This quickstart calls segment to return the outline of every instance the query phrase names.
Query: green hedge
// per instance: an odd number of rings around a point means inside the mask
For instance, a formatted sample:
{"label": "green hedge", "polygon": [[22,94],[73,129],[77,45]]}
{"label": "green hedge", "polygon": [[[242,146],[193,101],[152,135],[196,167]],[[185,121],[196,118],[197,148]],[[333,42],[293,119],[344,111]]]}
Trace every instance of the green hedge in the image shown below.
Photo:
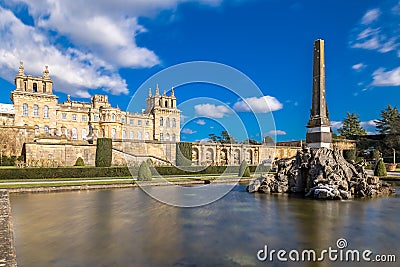
{"label": "green hedge", "polygon": [[176,144],[176,165],[179,166],[191,166],[192,162],[192,143],[186,142],[180,142]]}
{"label": "green hedge", "polygon": [[[0,179],[42,179],[65,178],[81,178],[104,177],[130,177],[131,173],[127,167],[121,166],[116,167],[63,167],[41,168],[37,167],[23,168],[0,168]],[[183,170],[173,166],[161,166],[159,167],[150,167],[153,175],[191,175],[214,174],[221,174],[225,172],[238,174],[239,166],[209,166],[206,168],[199,166],[195,166],[187,167]],[[138,176],[138,167],[131,167],[131,170],[134,176]],[[254,172],[257,166],[249,166],[250,171]]]}
{"label": "green hedge", "polygon": [[97,141],[96,152],[96,156],[95,163],[96,167],[110,167],[112,162],[112,139],[108,138],[98,138]]}

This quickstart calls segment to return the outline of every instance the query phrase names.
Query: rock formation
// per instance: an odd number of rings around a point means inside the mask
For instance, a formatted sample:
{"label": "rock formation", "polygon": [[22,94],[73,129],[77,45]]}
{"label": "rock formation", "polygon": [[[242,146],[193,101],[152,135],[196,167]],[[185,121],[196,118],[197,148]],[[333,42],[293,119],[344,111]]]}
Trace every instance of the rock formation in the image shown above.
{"label": "rock formation", "polygon": [[364,169],[364,162],[354,165],[346,161],[338,149],[320,148],[311,148],[305,147],[297,153],[295,157],[277,161],[277,173],[272,175],[264,175],[254,180],[247,186],[247,192],[278,193],[302,193],[307,197],[319,199],[347,199],[355,197],[360,197],[386,195],[396,191],[387,183],[380,181],[378,177],[371,176],[366,173]]}

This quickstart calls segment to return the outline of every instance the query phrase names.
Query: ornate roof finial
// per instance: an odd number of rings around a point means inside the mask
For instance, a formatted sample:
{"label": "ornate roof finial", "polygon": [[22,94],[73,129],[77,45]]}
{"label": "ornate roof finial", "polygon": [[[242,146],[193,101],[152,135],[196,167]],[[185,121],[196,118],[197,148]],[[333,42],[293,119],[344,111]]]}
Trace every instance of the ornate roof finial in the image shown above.
{"label": "ornate roof finial", "polygon": [[174,97],[174,87],[172,85],[171,93],[171,97]]}
{"label": "ornate roof finial", "polygon": [[156,86],[156,95],[159,95],[159,88],[157,83]]}
{"label": "ornate roof finial", "polygon": [[164,88],[164,92],[163,95],[166,96],[166,90]]}
{"label": "ornate roof finial", "polygon": [[49,72],[48,67],[46,64],[45,69],[43,73],[43,77],[45,78],[49,78]]}
{"label": "ornate roof finial", "polygon": [[71,100],[70,95],[67,95],[67,102],[71,102]]}
{"label": "ornate roof finial", "polygon": [[149,88],[148,93],[148,97],[151,97],[152,96],[152,92],[151,88]]}
{"label": "ornate roof finial", "polygon": [[23,62],[21,59],[20,63],[19,70],[18,74],[20,75],[24,75],[24,69]]}

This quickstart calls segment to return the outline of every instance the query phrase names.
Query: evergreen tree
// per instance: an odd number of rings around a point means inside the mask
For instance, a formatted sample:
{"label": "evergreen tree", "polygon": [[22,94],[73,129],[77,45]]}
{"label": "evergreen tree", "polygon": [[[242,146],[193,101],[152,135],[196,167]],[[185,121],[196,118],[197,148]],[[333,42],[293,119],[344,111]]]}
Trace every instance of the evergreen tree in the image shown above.
{"label": "evergreen tree", "polygon": [[338,131],[340,135],[348,139],[353,139],[357,137],[358,136],[366,135],[367,134],[366,130],[362,127],[361,128],[359,117],[357,114],[347,112],[347,116],[348,117],[343,120],[343,125]]}
{"label": "evergreen tree", "polygon": [[390,104],[385,109],[381,111],[381,119],[377,120],[376,124],[376,128],[377,128],[380,134],[400,134],[400,113],[396,106],[392,108]]}

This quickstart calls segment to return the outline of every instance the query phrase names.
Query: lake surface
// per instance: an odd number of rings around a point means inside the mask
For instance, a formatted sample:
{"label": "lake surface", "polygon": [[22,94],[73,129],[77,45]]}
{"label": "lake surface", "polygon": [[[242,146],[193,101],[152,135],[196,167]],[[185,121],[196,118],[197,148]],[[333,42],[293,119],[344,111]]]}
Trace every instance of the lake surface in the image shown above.
{"label": "lake surface", "polygon": [[[369,249],[375,254],[395,254],[400,262],[400,195],[366,200],[336,201],[315,201],[281,195],[250,194],[245,192],[245,185],[236,185],[230,193],[218,201],[205,206],[194,208],[178,208],[161,203],[151,198],[139,188],[36,194],[11,194],[11,200],[17,260],[20,267],[73,266],[231,266],[344,266],[344,262],[318,262],[283,263],[276,260],[272,262],[262,262],[257,259],[257,252],[266,245],[271,249],[308,249],[321,250],[330,247],[336,248],[336,242],[340,237],[347,240],[349,249]],[[398,263],[384,264],[359,262],[350,266],[399,266]],[[150,190],[160,190],[166,194],[173,194],[176,187],[154,187]],[[231,185],[209,185],[215,187],[227,187]]]}

